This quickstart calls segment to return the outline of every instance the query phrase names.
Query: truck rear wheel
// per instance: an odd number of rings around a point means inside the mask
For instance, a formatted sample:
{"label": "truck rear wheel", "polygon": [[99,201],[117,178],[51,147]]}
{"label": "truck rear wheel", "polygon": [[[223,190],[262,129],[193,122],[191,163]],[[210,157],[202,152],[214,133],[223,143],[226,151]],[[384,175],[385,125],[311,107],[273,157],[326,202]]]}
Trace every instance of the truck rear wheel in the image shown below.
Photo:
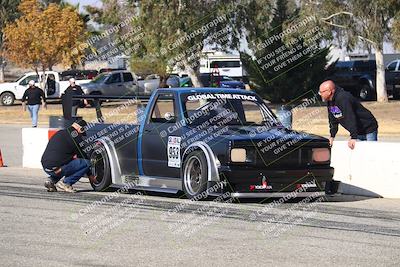
{"label": "truck rear wheel", "polygon": [[90,157],[91,167],[92,174],[96,176],[96,181],[98,182],[92,183],[91,181],[91,185],[95,191],[104,191],[108,189],[112,182],[111,177],[111,171],[109,158],[106,150],[103,144],[98,144],[94,149]]}
{"label": "truck rear wheel", "polygon": [[208,169],[206,157],[202,151],[194,151],[189,154],[186,158],[183,165],[183,172],[182,187],[185,194],[189,199],[197,198],[202,199],[206,199],[207,195],[203,193],[206,192],[207,188],[208,176]]}
{"label": "truck rear wheel", "polygon": [[14,94],[10,92],[3,92],[5,93],[1,94],[0,99],[2,105],[6,106],[10,106],[14,104],[15,98]]}

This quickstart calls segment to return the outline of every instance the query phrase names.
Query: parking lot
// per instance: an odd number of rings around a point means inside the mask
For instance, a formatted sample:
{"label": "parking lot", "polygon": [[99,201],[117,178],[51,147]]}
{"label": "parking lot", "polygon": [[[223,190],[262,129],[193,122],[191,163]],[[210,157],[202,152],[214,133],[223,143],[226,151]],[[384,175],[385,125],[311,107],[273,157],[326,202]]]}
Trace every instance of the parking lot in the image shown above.
{"label": "parking lot", "polygon": [[[124,266],[128,265],[167,266],[188,264],[193,265],[255,265],[306,266],[318,264],[330,264],[352,266],[397,266],[400,262],[398,255],[400,247],[400,199],[372,199],[351,196],[329,199],[329,202],[315,202],[299,207],[299,201],[271,207],[272,199],[260,205],[259,200],[241,201],[229,204],[217,203],[211,200],[191,203],[180,209],[186,200],[177,196],[132,192],[117,195],[113,192],[93,192],[87,180],[83,179],[77,184],[78,194],[59,193],[48,193],[42,185],[46,175],[41,170],[21,168],[21,126],[2,125],[0,136],[4,161],[9,167],[0,168],[1,246],[2,266],[35,266],[40,265],[63,266]],[[105,225],[98,220],[100,215],[109,218],[110,225]],[[207,217],[211,208],[214,216]],[[122,212],[111,213],[117,209]]]}

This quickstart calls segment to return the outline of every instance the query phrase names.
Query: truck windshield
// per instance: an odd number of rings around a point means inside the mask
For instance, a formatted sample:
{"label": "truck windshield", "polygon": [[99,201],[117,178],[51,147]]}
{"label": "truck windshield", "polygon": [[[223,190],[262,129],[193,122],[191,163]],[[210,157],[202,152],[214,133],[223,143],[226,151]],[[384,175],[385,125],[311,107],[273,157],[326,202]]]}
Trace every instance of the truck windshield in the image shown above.
{"label": "truck windshield", "polygon": [[101,83],[110,75],[108,74],[103,73],[101,74],[100,74],[94,78],[91,82],[94,83]]}
{"label": "truck windshield", "polygon": [[277,120],[271,111],[257,95],[234,93],[198,93],[196,94],[183,94],[182,99],[184,106],[184,113],[185,119],[188,125],[200,125],[206,123],[210,125],[216,125],[220,126],[227,125],[250,126],[257,126],[264,125],[267,123],[271,125],[278,125]]}
{"label": "truck windshield", "polygon": [[24,77],[25,77],[25,73],[24,75],[20,76],[16,79],[15,78],[14,82],[17,82]]}

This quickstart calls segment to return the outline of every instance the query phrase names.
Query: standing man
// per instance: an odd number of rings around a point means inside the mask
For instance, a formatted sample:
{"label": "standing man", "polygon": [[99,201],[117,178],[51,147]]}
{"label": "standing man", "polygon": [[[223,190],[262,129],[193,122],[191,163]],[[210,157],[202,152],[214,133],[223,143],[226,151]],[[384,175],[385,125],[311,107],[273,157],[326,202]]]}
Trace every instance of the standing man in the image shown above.
{"label": "standing man", "polygon": [[[83,95],[84,93],[82,89],[79,85],[77,85],[75,80],[74,78],[70,78],[69,80],[70,86],[66,89],[64,93],[63,100],[65,100],[66,103],[72,102],[72,114],[71,112],[72,117],[76,117],[78,108],[81,104],[81,100],[72,100],[72,97],[75,96]],[[87,100],[85,98],[84,101],[85,106],[89,105],[88,104]]]}
{"label": "standing man", "polygon": [[95,182],[95,177],[90,174],[90,162],[82,146],[84,142],[82,136],[86,135],[87,123],[83,120],[75,122],[68,128],[58,131],[50,140],[42,156],[41,161],[44,171],[50,176],[44,185],[51,192],[57,191],[57,188],[63,191],[70,192],[76,192],[76,190],[71,186],[76,183],[80,178],[86,174],[92,182]]}
{"label": "standing man", "polygon": [[32,127],[37,127],[38,115],[38,114],[40,107],[41,102],[46,110],[47,109],[45,95],[43,91],[39,88],[35,86],[35,81],[31,80],[30,80],[28,84],[28,88],[25,91],[22,98],[22,103],[23,111],[26,111],[26,103],[25,103],[27,100],[28,108],[32,122]]}
{"label": "standing man", "polygon": [[370,111],[361,105],[360,101],[354,97],[348,92],[345,91],[341,88],[336,86],[334,82],[329,80],[322,83],[319,88],[319,94],[324,102],[327,102],[330,132],[330,145],[332,146],[335,136],[338,130],[338,124],[342,125],[347,130],[350,132],[350,139],[348,142],[348,147],[353,150],[357,139],[363,141],[377,141],[378,127],[377,121]]}

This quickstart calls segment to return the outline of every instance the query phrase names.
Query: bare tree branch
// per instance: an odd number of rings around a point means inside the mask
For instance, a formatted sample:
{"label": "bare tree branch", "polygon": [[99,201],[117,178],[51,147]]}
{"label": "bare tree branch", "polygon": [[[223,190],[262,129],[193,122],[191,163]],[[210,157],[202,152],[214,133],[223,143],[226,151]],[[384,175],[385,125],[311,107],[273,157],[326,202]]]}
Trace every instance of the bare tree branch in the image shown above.
{"label": "bare tree branch", "polygon": [[333,14],[325,18],[321,18],[322,21],[327,24],[335,27],[344,28],[344,29],[348,28],[347,26],[339,25],[329,21],[331,19],[337,16],[345,14],[344,15],[354,16],[353,15],[353,13],[344,11],[342,11]]}
{"label": "bare tree branch", "polygon": [[377,43],[367,38],[360,36],[357,37],[372,44],[375,46],[377,45]]}

